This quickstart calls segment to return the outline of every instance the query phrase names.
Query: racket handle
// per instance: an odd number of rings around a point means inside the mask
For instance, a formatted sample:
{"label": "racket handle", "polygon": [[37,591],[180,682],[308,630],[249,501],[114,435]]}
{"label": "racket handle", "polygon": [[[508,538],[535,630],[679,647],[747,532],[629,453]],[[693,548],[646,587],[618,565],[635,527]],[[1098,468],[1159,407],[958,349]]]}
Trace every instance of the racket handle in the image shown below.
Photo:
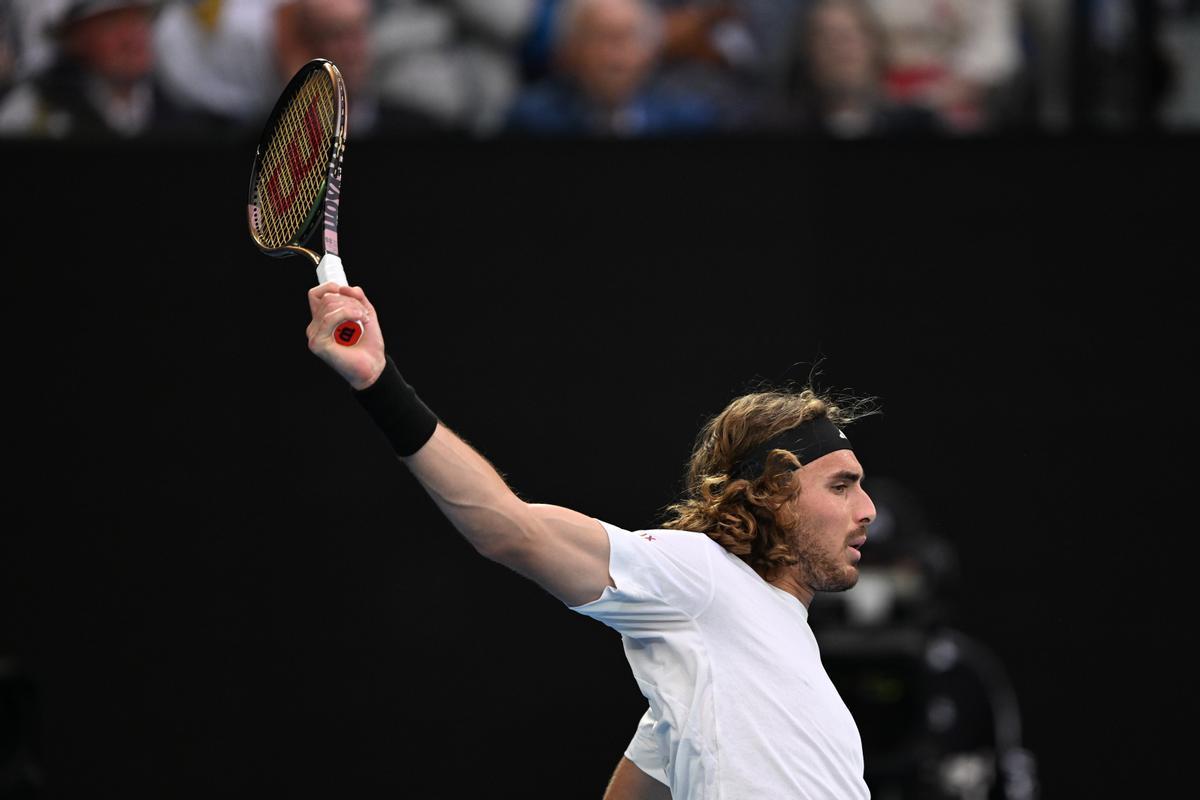
{"label": "racket handle", "polygon": [[[341,286],[349,286],[340,256],[327,252],[322,257],[316,269],[318,285],[324,283],[332,281]],[[346,321],[339,324],[333,333],[334,341],[344,346],[352,346],[358,342],[362,334],[362,326],[361,321]]]}

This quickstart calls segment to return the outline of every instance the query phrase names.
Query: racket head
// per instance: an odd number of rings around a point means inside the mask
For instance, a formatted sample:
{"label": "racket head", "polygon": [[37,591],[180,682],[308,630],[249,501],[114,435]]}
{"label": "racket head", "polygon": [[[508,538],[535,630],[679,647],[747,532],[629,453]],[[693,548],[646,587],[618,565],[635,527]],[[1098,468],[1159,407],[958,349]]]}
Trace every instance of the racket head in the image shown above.
{"label": "racket head", "polygon": [[331,61],[318,58],[307,63],[294,75],[279,97],[263,129],[253,162],[249,191],[248,218],[251,237],[260,250],[274,258],[298,254],[307,255],[316,265],[321,258],[305,245],[320,223],[327,189],[342,158],[347,134],[347,112],[346,89],[339,70]]}

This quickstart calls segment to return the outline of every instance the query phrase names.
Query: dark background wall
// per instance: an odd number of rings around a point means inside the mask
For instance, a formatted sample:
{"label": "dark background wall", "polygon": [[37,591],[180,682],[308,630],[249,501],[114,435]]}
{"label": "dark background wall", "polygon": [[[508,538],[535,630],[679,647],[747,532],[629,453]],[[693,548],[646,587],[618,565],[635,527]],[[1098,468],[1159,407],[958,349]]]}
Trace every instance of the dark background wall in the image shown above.
{"label": "dark background wall", "polygon": [[[952,607],[956,625],[989,644],[1011,674],[1046,798],[1157,796],[1192,774],[1173,726],[1189,724],[1197,708],[1186,652],[1196,641],[1191,605],[1193,503],[1184,456],[1192,408],[1197,141],[1177,139],[841,145],[786,141],[601,144],[486,142],[352,143],[347,155],[341,235],[348,275],[375,300],[390,349],[431,407],[497,464],[524,498],[567,505],[629,528],[652,526],[675,494],[696,427],[755,381],[818,383],[880,397],[885,414],[863,423],[854,440],[869,475],[901,479],[957,551],[963,576]],[[18,664],[37,692],[32,732],[49,797],[598,797],[643,708],[615,635],[469,550],[394,458],[339,380],[305,350],[310,267],[298,260],[271,261],[253,249],[245,229],[244,195],[252,144],[93,149],[7,144],[6,277],[9,510],[0,544],[0,654]]]}

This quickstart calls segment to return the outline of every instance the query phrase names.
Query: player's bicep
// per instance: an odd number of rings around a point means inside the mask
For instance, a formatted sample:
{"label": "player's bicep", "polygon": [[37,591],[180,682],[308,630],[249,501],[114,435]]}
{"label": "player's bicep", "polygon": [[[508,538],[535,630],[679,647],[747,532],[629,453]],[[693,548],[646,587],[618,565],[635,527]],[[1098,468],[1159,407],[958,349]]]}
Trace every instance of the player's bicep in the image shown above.
{"label": "player's bicep", "polygon": [[607,532],[598,520],[570,509],[552,505],[530,504],[528,508],[533,522],[519,547],[507,553],[503,561],[509,567],[532,580],[569,606],[581,605],[597,599],[612,582],[609,573],[610,544]]}

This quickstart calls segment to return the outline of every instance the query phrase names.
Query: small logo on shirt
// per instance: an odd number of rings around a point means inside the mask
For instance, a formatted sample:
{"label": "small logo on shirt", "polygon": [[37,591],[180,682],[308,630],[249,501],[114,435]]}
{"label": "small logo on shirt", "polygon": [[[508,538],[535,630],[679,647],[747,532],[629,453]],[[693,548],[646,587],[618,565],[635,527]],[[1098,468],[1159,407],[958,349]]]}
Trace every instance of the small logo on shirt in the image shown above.
{"label": "small logo on shirt", "polygon": [[651,542],[656,541],[656,537],[649,533],[645,532],[640,532],[638,535],[645,540]]}

